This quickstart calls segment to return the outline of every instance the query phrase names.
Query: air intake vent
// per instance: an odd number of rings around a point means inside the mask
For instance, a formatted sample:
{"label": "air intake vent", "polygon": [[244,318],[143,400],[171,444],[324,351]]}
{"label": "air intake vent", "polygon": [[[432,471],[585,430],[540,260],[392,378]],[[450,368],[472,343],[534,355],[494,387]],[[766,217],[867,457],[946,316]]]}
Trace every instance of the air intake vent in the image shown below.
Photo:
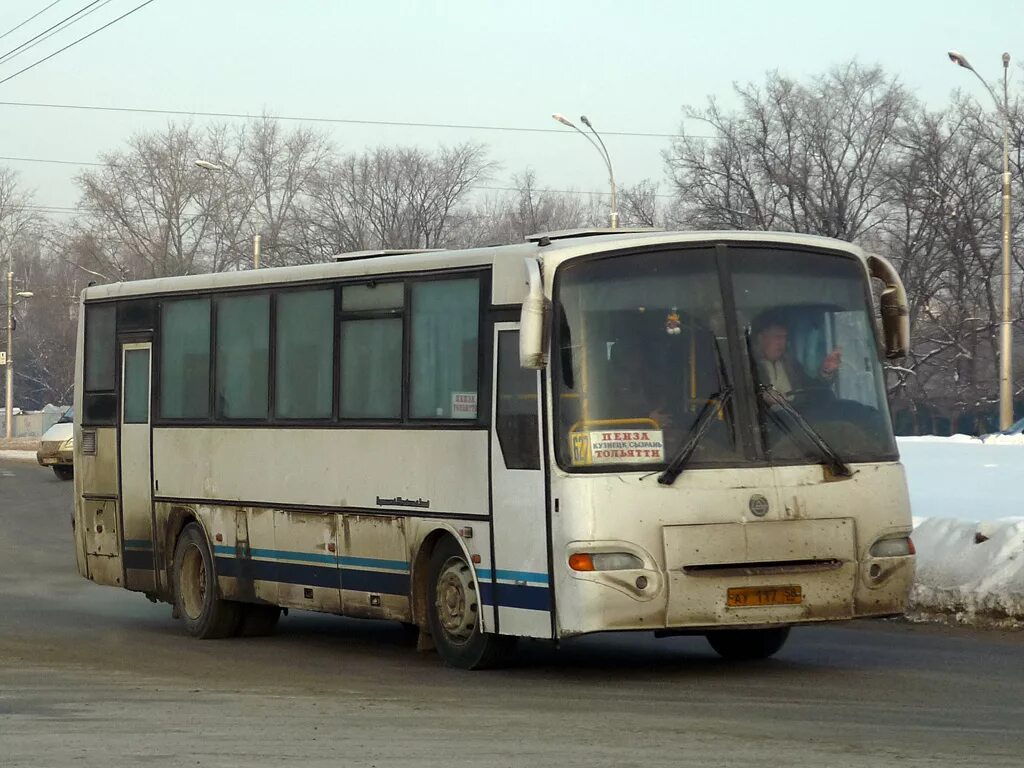
{"label": "air intake vent", "polygon": [[95,430],[82,430],[82,440],[81,453],[84,455],[96,455],[97,449],[97,435]]}

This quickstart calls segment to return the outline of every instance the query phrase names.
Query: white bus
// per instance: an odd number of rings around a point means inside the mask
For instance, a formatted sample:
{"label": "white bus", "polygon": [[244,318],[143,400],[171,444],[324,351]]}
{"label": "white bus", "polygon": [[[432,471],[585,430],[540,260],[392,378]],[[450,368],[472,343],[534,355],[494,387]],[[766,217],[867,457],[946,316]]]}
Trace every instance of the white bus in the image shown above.
{"label": "white bus", "polygon": [[909,335],[903,286],[889,263],[845,242],[787,233],[620,231],[551,233],[520,244],[460,251],[349,254],[323,264],[92,286],[84,292],[77,346],[74,447],[76,561],[82,576],[170,603],[190,634],[203,638],[270,632],[284,607],[398,621],[419,627],[420,647],[435,647],[447,664],[471,669],[497,663],[517,636],[558,640],[611,629],[706,635],[715,650],[729,658],[766,657],[780,649],[792,625],[902,613],[915,566],[909,501],[886,402],[881,359],[904,354]]}

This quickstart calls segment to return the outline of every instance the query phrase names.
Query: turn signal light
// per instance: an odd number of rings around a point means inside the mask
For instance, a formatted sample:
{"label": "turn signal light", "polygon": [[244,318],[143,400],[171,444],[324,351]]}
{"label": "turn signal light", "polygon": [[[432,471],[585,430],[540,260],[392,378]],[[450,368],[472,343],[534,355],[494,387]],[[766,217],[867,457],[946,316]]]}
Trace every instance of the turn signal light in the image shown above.
{"label": "turn signal light", "polygon": [[569,556],[569,565],[572,570],[588,572],[596,570],[594,565],[592,556],[588,553],[575,553]]}
{"label": "turn signal light", "polygon": [[585,572],[598,571],[632,570],[643,568],[643,561],[634,554],[622,552],[612,552],[608,553],[573,553],[569,558],[569,565],[572,570]]}

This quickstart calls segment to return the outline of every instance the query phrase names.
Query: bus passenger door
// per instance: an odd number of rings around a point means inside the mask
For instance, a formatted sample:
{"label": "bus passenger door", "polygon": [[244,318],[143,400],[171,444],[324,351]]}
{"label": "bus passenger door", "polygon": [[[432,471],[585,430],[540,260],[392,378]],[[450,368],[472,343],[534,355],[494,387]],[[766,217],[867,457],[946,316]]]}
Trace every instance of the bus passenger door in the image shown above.
{"label": "bus passenger door", "polygon": [[120,398],[119,480],[120,488],[122,553],[125,570],[125,585],[128,589],[140,591],[154,591],[155,585],[151,462],[151,342],[121,344],[121,360],[122,382]]}
{"label": "bus passenger door", "polygon": [[517,323],[496,323],[494,331],[494,358],[491,424],[491,477],[493,558],[492,569],[481,570],[481,579],[490,583],[481,585],[484,602],[496,606],[497,630],[500,634],[548,638],[552,636],[552,614],[551,580],[548,564],[548,526],[545,505],[545,479],[542,467],[540,408],[541,383],[539,372],[521,368],[519,364],[519,332]]}

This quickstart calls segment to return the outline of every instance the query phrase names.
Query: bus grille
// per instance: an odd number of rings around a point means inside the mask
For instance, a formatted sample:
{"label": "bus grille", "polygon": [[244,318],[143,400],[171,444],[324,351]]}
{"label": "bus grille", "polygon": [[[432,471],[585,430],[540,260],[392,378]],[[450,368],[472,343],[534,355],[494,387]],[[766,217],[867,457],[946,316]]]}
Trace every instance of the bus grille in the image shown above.
{"label": "bus grille", "polygon": [[97,449],[97,436],[95,430],[82,430],[82,442],[81,451],[83,455],[96,455]]}

